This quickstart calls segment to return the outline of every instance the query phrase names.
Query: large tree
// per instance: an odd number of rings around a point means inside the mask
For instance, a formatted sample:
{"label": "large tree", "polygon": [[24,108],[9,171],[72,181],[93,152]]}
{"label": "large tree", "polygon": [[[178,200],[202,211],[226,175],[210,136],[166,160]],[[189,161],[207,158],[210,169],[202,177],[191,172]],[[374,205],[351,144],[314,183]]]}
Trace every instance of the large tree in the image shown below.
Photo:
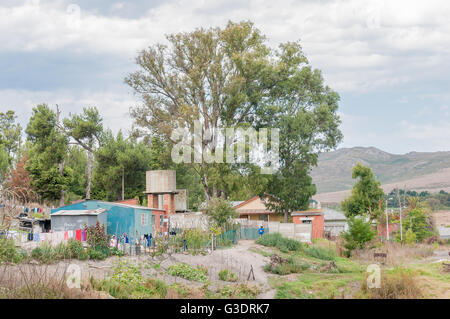
{"label": "large tree", "polygon": [[[250,22],[230,23],[224,28],[198,29],[192,32],[182,33],[167,36],[169,45],[158,44],[142,51],[135,60],[141,69],[127,76],[126,81],[142,99],[142,105],[131,110],[136,124],[146,134],[160,134],[169,140],[173,131],[181,127],[193,131],[194,121],[199,121],[205,131],[223,127],[246,128],[278,128],[280,119],[287,120],[293,116],[297,130],[294,135],[287,131],[281,131],[281,135],[286,134],[285,152],[293,151],[289,157],[296,158],[306,166],[301,169],[308,172],[319,151],[336,146],[341,136],[338,128],[339,120],[336,114],[338,95],[323,84],[320,72],[311,68],[298,43],[284,43],[277,49],[271,49],[266,43],[265,37]],[[193,166],[200,176],[206,199],[216,196],[228,197],[236,185],[250,184],[255,181],[254,187],[264,185],[268,181],[258,180],[259,170],[252,165],[231,163],[208,163],[204,157],[207,150],[214,153],[217,145],[215,139],[203,139],[201,145],[202,160]],[[286,165],[293,161],[285,157]],[[298,125],[307,125],[303,129]]]}
{"label": "large tree", "polygon": [[8,160],[10,165],[14,159],[19,157],[18,154],[20,148],[21,142],[21,136],[22,128],[20,124],[15,122],[17,118],[14,111],[10,110],[5,113],[0,112],[0,146],[3,146],[7,153],[9,158]]}
{"label": "large tree", "polygon": [[0,145],[0,187],[1,187],[5,180],[5,178],[9,165],[9,159],[8,154],[4,147],[5,146]]}
{"label": "large tree", "polygon": [[[142,51],[135,60],[141,69],[129,75],[125,81],[142,97],[143,105],[132,109],[132,114],[138,127],[146,133],[157,134],[169,140],[173,131],[178,128],[186,128],[192,132],[194,128],[194,121],[199,121],[204,131],[227,127],[238,127],[247,124],[256,125],[258,109],[267,95],[266,91],[275,84],[270,78],[278,71],[281,61],[275,61],[277,53],[266,47],[264,36],[250,22],[230,23],[224,28],[199,29],[192,32],[175,34],[167,36],[169,46],[158,44]],[[200,176],[206,199],[216,196],[225,196],[233,186],[224,182],[224,174],[241,176],[240,165],[234,165],[207,163],[204,159],[206,151],[215,152],[215,139],[203,139],[201,143],[202,160],[193,166]]]}
{"label": "large tree", "polygon": [[101,137],[103,130],[102,119],[96,107],[83,108],[83,114],[70,114],[69,118],[64,119],[62,128],[66,133],[68,135],[74,139],[77,144],[87,151],[87,161],[86,174],[87,178],[86,189],[86,199],[90,199],[91,195],[92,175],[92,170],[94,162],[94,154],[101,141]]}
{"label": "large tree", "polygon": [[345,199],[341,204],[347,218],[348,217],[352,217],[360,215],[369,217],[372,220],[378,217],[384,209],[385,204],[383,199],[384,195],[383,189],[381,188],[381,184],[376,178],[370,168],[359,163],[352,168],[352,178],[358,180],[353,187],[351,192],[351,196]]}
{"label": "large tree", "polygon": [[29,171],[32,178],[32,185],[38,193],[43,199],[52,201],[56,200],[60,201],[60,206],[64,205],[64,194],[71,180],[71,169],[63,166],[66,158],[68,149],[68,137],[58,129],[58,115],[45,104],[41,104],[33,108],[33,112],[26,129],[27,137],[29,144],[29,159],[26,168]]}
{"label": "large tree", "polygon": [[[145,188],[145,174],[150,166],[150,150],[143,142],[139,142],[135,139],[131,137],[126,139],[120,131],[115,138],[111,131],[106,131],[102,145],[95,154],[96,164],[94,174],[93,194],[99,199],[112,200],[121,200],[123,196],[127,198],[133,198],[138,196],[142,196],[142,193]],[[124,193],[122,197],[122,181],[124,186]]]}

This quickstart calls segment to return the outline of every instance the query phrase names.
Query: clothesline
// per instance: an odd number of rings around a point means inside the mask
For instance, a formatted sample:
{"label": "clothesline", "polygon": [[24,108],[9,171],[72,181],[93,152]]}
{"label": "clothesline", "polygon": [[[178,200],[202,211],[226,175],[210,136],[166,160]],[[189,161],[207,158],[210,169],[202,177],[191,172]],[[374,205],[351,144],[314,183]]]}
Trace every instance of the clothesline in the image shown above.
{"label": "clothesline", "polygon": [[62,231],[51,232],[45,233],[41,232],[19,233],[11,233],[8,237],[21,242],[22,244],[28,242],[34,241],[35,242],[47,242],[52,244],[56,244],[67,241],[71,239],[75,239],[81,242],[87,242],[87,234],[85,229],[76,229],[78,230]]}

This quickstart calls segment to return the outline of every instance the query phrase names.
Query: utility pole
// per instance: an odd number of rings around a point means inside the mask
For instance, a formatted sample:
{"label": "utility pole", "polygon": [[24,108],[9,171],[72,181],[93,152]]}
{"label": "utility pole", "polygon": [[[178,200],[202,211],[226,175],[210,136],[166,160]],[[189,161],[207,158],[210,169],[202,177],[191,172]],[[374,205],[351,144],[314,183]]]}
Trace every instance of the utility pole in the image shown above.
{"label": "utility pole", "polygon": [[386,214],[386,240],[389,241],[389,223],[388,214],[388,210],[387,205],[388,207],[388,202],[389,198],[387,198],[386,201],[385,216]]}
{"label": "utility pole", "polygon": [[402,206],[400,197],[399,193],[399,189],[397,187],[396,191],[399,204],[400,212],[400,228],[401,242],[403,242],[402,227]]}

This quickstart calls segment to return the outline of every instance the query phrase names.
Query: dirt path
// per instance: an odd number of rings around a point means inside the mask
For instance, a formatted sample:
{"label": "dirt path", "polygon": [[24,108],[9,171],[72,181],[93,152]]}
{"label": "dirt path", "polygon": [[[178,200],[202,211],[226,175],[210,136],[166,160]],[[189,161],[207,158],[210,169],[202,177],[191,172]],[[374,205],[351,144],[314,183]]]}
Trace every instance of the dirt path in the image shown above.
{"label": "dirt path", "polygon": [[[208,269],[208,275],[211,281],[211,288],[216,289],[222,286],[230,284],[219,279],[218,273],[222,270],[226,269],[230,270],[236,274],[238,278],[237,283],[247,282],[258,286],[262,291],[259,298],[274,298],[276,290],[272,289],[268,283],[269,275],[263,270],[263,266],[269,261],[269,258],[249,250],[253,248],[263,249],[250,240],[241,240],[238,244],[230,248],[220,249],[214,251],[206,255],[195,255],[176,254],[154,257],[146,255],[137,257],[124,257],[127,262],[134,264],[140,268],[144,277],[158,278],[169,284],[174,283],[182,283],[190,286],[201,287],[203,284],[168,275],[167,268],[172,264],[183,262],[193,266],[202,265]],[[30,264],[3,266],[1,272],[19,283],[24,275],[28,277],[29,275],[38,273],[42,276],[46,277],[61,278],[69,265],[74,264],[80,266],[82,282],[88,281],[91,276],[97,280],[106,278],[111,275],[114,264],[120,259],[117,257],[112,257],[102,261],[85,261],[73,260],[61,261],[55,264],[45,265]],[[252,275],[248,281],[250,272],[253,267],[254,281]]]}
{"label": "dirt path", "polygon": [[268,283],[268,274],[264,272],[263,267],[270,259],[252,251],[249,249],[257,247],[252,240],[241,240],[237,245],[230,248],[216,250],[206,256],[200,255],[192,256],[194,255],[175,254],[160,265],[166,269],[171,264],[181,262],[187,263],[194,266],[201,265],[207,268],[209,276],[212,282],[216,287],[227,283],[219,280],[218,273],[222,270],[227,269],[233,271],[238,277],[238,282],[246,282],[253,267],[254,281],[252,275],[247,283],[255,283],[262,289],[261,298],[273,298],[275,291],[271,291],[271,288]]}

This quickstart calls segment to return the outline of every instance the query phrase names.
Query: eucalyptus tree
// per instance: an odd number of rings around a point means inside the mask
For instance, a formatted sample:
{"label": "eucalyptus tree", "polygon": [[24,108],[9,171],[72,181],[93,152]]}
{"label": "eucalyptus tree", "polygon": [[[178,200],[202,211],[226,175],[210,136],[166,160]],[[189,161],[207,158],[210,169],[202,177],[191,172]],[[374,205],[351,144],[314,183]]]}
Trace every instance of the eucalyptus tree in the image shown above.
{"label": "eucalyptus tree", "polygon": [[[316,164],[318,153],[335,147],[343,137],[338,128],[339,122],[337,111],[339,96],[324,84],[320,71],[312,69],[298,42],[283,43],[277,48],[270,48],[265,37],[251,22],[230,23],[224,28],[199,29],[167,36],[167,44],[156,44],[140,52],[135,60],[139,68],[124,79],[142,99],[141,105],[131,109],[135,124],[142,134],[157,134],[174,143],[170,138],[176,129],[183,128],[193,131],[197,120],[205,131],[226,128],[280,128],[280,171],[286,176],[291,173],[292,165],[302,171],[294,171],[296,175],[308,175],[311,166]],[[206,138],[201,141],[201,160],[190,164],[200,175],[206,199],[219,196],[226,197],[237,187],[256,181],[254,193],[262,192],[266,186],[273,193],[272,202],[286,200],[277,193],[280,186],[270,187],[269,180],[274,179],[269,176],[261,178],[261,171],[252,163],[229,163],[219,153],[219,161],[212,163],[205,158],[206,151],[216,152],[217,140],[213,138]],[[307,185],[309,194],[313,193],[311,186]],[[290,187],[287,183],[282,188]],[[303,189],[295,188],[301,193]]]}
{"label": "eucalyptus tree", "polygon": [[87,161],[86,174],[87,178],[86,189],[86,199],[91,199],[92,175],[92,171],[94,163],[94,153],[101,142],[101,138],[103,131],[102,119],[96,107],[83,108],[83,114],[70,114],[69,118],[64,119],[62,128],[66,133],[69,136],[80,146],[87,152]]}

